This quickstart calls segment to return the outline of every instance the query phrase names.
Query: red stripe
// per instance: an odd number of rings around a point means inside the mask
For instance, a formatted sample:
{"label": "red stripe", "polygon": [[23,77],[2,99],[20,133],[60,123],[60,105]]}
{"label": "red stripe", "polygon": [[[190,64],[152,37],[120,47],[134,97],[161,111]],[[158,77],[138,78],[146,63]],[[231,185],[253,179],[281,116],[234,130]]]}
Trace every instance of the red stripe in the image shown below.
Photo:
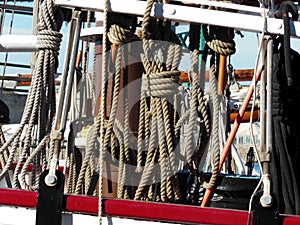
{"label": "red stripe", "polygon": [[[107,216],[116,216],[130,218],[159,221],[164,221],[180,223],[210,224],[219,225],[243,225],[247,224],[247,211],[211,208],[207,207],[192,206],[177,204],[171,204],[128,200],[114,199],[104,199],[103,204],[103,214]],[[0,189],[0,205],[16,206],[19,207],[35,208],[37,201],[37,192],[11,189]],[[64,209],[69,212],[87,214],[98,216],[98,198],[96,197],[75,195],[65,195]],[[280,215],[280,221],[282,221],[282,225],[300,225],[300,216],[284,215]]]}

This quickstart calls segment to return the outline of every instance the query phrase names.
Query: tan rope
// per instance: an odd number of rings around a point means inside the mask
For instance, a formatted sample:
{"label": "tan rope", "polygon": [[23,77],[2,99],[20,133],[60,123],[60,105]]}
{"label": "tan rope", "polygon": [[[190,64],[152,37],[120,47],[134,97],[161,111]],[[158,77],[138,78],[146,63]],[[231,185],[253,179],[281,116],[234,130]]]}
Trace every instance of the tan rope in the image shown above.
{"label": "tan rope", "polygon": [[102,223],[102,206],[103,178],[103,170],[104,154],[104,150],[102,145],[104,140],[105,130],[104,126],[105,114],[106,95],[105,90],[106,92],[107,70],[107,46],[108,18],[108,6],[109,2],[110,1],[106,0],[104,2],[104,7],[103,28],[103,47],[102,68],[102,79],[101,100],[101,104],[99,112],[95,122],[97,125],[97,129],[99,126],[100,134],[100,145],[99,160],[98,165],[99,171],[98,200],[98,211],[99,225],[103,224]]}
{"label": "tan rope", "polygon": [[157,111],[156,110],[156,101],[157,100],[153,99],[153,103],[151,105],[153,114],[152,117],[152,124],[153,126],[151,130],[149,145],[145,164],[141,178],[140,182],[137,189],[135,193],[134,199],[136,200],[140,200],[142,199],[145,192],[146,187],[149,186],[149,183],[154,173],[155,165],[155,157],[157,150],[156,144],[157,138],[157,131],[156,122],[157,118],[156,115]]}
{"label": "tan rope", "polygon": [[221,54],[226,56],[234,54],[236,50],[235,46],[234,37],[234,30],[230,28],[222,27],[210,26],[209,32],[208,34],[208,30],[207,26],[203,26],[203,33],[208,46],[214,51]]}
{"label": "tan rope", "polygon": [[[62,36],[59,32],[63,21],[63,14],[60,8],[54,4],[53,0],[47,0],[42,3],[40,7],[39,29],[37,36],[38,39],[37,44],[40,49],[37,56],[37,63],[34,69],[31,83],[20,124],[17,130],[13,135],[0,149],[0,154],[7,152],[9,148],[9,155],[0,176],[1,179],[7,172],[16,156],[18,157],[17,165],[14,171],[13,180],[13,188],[20,188],[20,183],[18,179],[18,176],[21,171],[21,164],[29,157],[33,154],[31,151],[35,151],[32,146],[34,134],[36,129],[40,130],[37,137],[38,141],[37,145],[43,141],[44,139],[50,132],[55,112],[55,89],[54,85],[55,61],[58,54],[60,42]],[[35,167],[40,167],[36,164],[41,163],[44,169],[46,164],[45,151],[39,151],[41,155],[32,160],[40,159],[42,161],[34,163]],[[24,130],[24,139],[21,141],[21,136]],[[31,187],[23,182],[23,185],[31,189]],[[38,178],[38,173],[34,175]],[[20,150],[18,155],[15,153]],[[21,176],[25,176],[23,172]],[[19,147],[23,144],[22,148]]]}
{"label": "tan rope", "polygon": [[[142,34],[139,36],[143,38],[143,48],[144,52],[141,56],[145,71],[142,78],[140,112],[138,143],[138,166],[137,171],[141,172],[141,168],[143,161],[143,149],[147,150],[146,159],[143,173],[137,190],[135,194],[135,199],[148,199],[154,201],[156,200],[165,202],[181,200],[181,195],[177,178],[175,175],[176,171],[174,149],[176,144],[174,136],[174,130],[177,118],[175,115],[173,123],[170,122],[171,116],[176,110],[168,101],[173,100],[175,95],[177,95],[179,90],[178,80],[180,73],[177,69],[181,58],[181,46],[178,45],[179,41],[175,34],[171,31],[169,22],[157,21],[156,25],[150,18],[150,12],[153,5],[154,1],[147,1],[147,6],[142,25],[143,27]],[[166,56],[166,63],[163,64],[157,54],[157,44],[153,39],[162,39],[170,42],[163,45],[162,51]],[[150,101],[150,109],[146,103],[148,98]],[[147,190],[148,194],[144,197]],[[159,175],[156,171],[160,171]]]}

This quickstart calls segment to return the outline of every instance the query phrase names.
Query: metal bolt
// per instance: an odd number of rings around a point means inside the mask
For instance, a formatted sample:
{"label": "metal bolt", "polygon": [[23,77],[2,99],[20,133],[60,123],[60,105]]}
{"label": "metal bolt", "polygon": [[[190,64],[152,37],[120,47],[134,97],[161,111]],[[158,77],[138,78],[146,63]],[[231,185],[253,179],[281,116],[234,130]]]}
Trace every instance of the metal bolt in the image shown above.
{"label": "metal bolt", "polygon": [[267,195],[263,195],[260,199],[260,203],[261,203],[263,207],[270,207],[272,204],[272,197]]}
{"label": "metal bolt", "polygon": [[45,182],[47,186],[55,186],[57,184],[57,180],[56,176],[50,175],[48,174],[45,178]]}

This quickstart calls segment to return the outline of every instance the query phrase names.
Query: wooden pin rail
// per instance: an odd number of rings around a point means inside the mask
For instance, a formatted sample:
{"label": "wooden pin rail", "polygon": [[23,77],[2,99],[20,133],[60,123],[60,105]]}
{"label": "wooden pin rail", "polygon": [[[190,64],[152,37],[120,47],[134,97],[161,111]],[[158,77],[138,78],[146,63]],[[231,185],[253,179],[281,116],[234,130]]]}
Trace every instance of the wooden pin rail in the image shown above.
{"label": "wooden pin rail", "polygon": [[[0,80],[9,80],[16,81],[18,82],[17,86],[30,86],[31,82],[32,75],[30,74],[22,74],[19,76],[11,76],[7,75],[3,76],[0,76]],[[241,70],[235,70],[235,77],[236,81],[250,81],[252,78],[254,71],[255,70],[249,69],[243,69]],[[181,83],[190,81],[187,73],[182,71],[180,74],[180,78],[179,78]],[[206,71],[205,76],[205,82],[208,82],[209,80],[209,71]],[[55,85],[59,85],[60,83],[59,81],[55,81]],[[78,59],[77,62],[78,68],[80,63]]]}
{"label": "wooden pin rail", "polygon": [[[30,86],[31,84],[32,74],[20,74],[20,76],[12,76],[10,75],[0,76],[0,81],[2,80],[6,81],[4,80],[11,81],[17,81],[17,86]],[[55,85],[60,85],[60,81],[55,81]]]}
{"label": "wooden pin rail", "polygon": [[[251,81],[254,73],[254,70],[252,69],[241,69],[239,70],[234,70],[234,75],[237,82],[244,81]],[[182,71],[180,74],[180,78],[179,78],[181,83],[186,82],[190,82],[189,78],[188,73]],[[205,74],[205,82],[209,82],[209,71],[206,71]]]}

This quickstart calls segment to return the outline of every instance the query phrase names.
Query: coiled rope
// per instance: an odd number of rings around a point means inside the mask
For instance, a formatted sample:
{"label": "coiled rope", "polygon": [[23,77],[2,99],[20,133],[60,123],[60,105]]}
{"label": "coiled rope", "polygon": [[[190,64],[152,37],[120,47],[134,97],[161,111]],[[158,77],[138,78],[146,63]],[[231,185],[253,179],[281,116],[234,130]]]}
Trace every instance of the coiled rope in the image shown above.
{"label": "coiled rope", "polygon": [[[38,171],[41,163],[44,169],[46,168],[47,160],[50,156],[48,152],[46,143],[48,142],[53,120],[55,113],[55,94],[54,75],[57,67],[55,67],[62,35],[59,33],[63,20],[63,14],[60,8],[54,4],[54,0],[44,0],[40,7],[37,41],[37,45],[40,50],[37,54],[37,63],[33,72],[32,80],[21,121],[17,130],[7,142],[0,148],[0,155],[9,155],[4,165],[3,170],[0,175],[1,180],[12,164],[16,156],[18,160],[13,176],[13,188],[19,188],[24,187],[30,190],[37,190],[39,174],[32,178],[35,184],[29,186],[25,181],[25,172],[30,162],[33,161],[39,162],[34,164],[37,168],[32,169]],[[36,149],[32,149],[34,127],[37,127],[38,132],[37,137],[37,145]],[[19,181],[18,176],[21,171],[21,181]],[[22,169],[22,163],[26,161],[24,166]],[[24,137],[21,136],[23,132]]]}
{"label": "coiled rope", "polygon": [[[146,200],[168,202],[175,202],[182,199],[179,187],[178,179],[176,175],[176,155],[178,140],[175,140],[175,125],[179,117],[170,117],[171,114],[177,112],[175,100],[179,92],[179,74],[178,67],[181,57],[182,47],[178,44],[180,43],[175,34],[171,31],[169,21],[155,21],[150,19],[150,14],[154,1],[148,1],[142,24],[143,29],[139,34],[143,41],[143,49],[144,53],[141,56],[145,71],[142,80],[138,137],[138,145],[137,172],[141,173],[141,179],[135,194],[134,199],[139,200]],[[164,64],[158,56],[159,45],[166,59]],[[158,42],[157,40],[163,40],[168,42],[166,43]],[[173,101],[173,105],[169,104]]]}

